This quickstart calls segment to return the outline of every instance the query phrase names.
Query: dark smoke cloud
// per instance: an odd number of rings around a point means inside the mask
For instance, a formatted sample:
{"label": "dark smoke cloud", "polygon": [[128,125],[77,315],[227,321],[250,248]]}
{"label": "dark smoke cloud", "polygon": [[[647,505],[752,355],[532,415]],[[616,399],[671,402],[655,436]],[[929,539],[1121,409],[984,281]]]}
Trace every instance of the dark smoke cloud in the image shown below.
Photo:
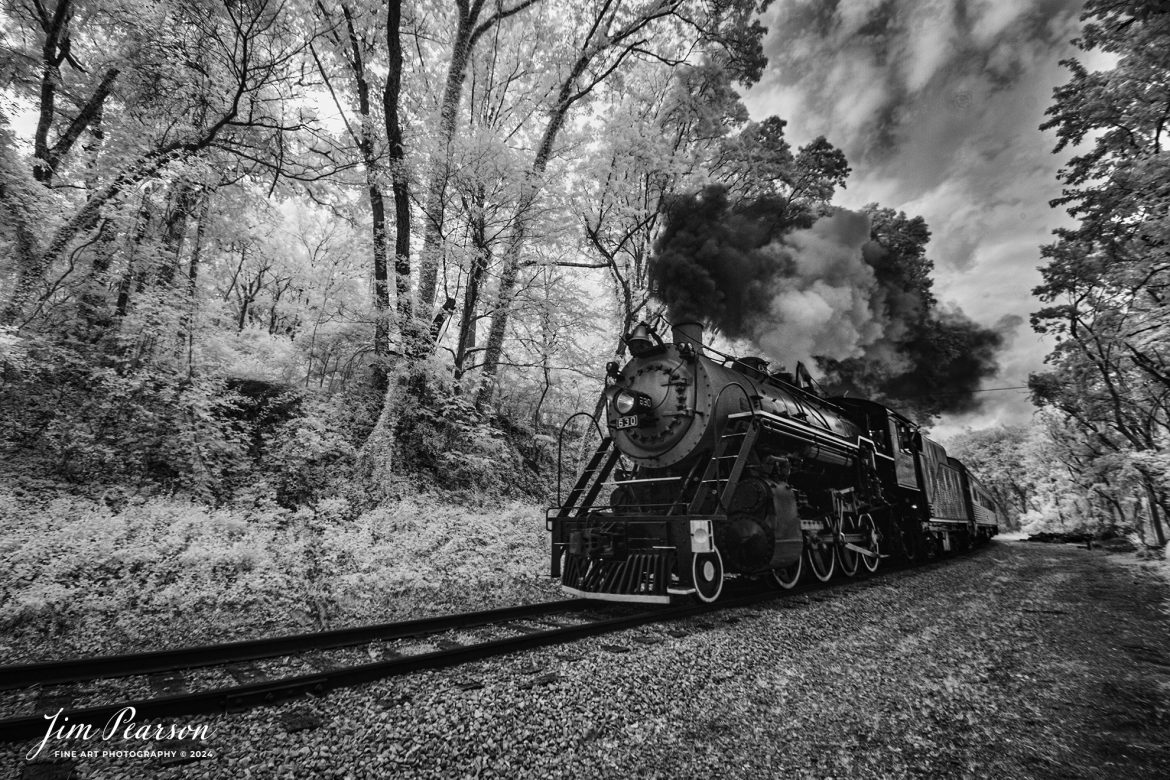
{"label": "dark smoke cloud", "polygon": [[[783,213],[783,202],[731,204],[724,189],[713,186],[696,195],[677,198],[669,205],[667,222],[649,267],[653,293],[666,304],[671,321],[698,320],[729,338],[749,341],[777,366],[800,360],[817,363],[832,391],[907,402],[924,416],[975,408],[979,384],[997,371],[996,355],[1004,343],[1004,333],[982,327],[956,309],[936,310],[929,280],[898,272],[898,257],[871,239],[868,215],[839,209],[809,224],[809,218]],[[929,391],[938,394],[929,402],[918,401]],[[1000,323],[1005,333],[1014,329],[1013,323]]]}
{"label": "dark smoke cloud", "polygon": [[672,321],[703,321],[733,339],[749,337],[751,320],[769,305],[772,279],[790,274],[791,266],[784,258],[760,250],[770,239],[769,230],[759,219],[731,212],[726,190],[712,186],[697,196],[678,197],[670,203],[667,226],[656,247],[649,269],[651,284],[657,297],[667,304]]}
{"label": "dark smoke cloud", "polygon": [[670,204],[667,225],[650,266],[651,283],[657,297],[667,303],[672,321],[700,320],[729,338],[752,341],[772,360],[808,359],[820,353],[841,359],[856,356],[881,338],[885,326],[880,315],[882,296],[873,268],[863,260],[862,249],[869,237],[869,223],[866,215],[841,210],[813,222],[804,212],[785,213],[783,200],[753,201],[732,206],[724,189],[712,186],[696,196],[679,197]]}
{"label": "dark smoke cloud", "polygon": [[1004,344],[1004,336],[995,330],[984,328],[958,310],[933,312],[909,333],[899,346],[908,368],[879,384],[876,390],[889,399],[906,399],[922,416],[948,412],[975,411],[983,400],[976,393],[983,381],[995,375],[998,369],[997,356]]}

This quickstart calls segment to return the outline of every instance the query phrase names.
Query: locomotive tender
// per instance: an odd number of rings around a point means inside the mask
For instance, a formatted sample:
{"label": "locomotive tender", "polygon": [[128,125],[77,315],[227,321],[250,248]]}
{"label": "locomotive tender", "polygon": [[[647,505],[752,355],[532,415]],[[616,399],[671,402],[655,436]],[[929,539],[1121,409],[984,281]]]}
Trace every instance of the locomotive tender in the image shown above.
{"label": "locomotive tender", "polygon": [[801,364],[794,375],[769,372],[762,358],[709,357],[701,324],[683,322],[672,327],[672,343],[666,343],[644,322],[624,338],[632,358],[624,366],[608,365],[604,401],[607,431],[565,499],[548,510],[546,525],[552,536],[551,572],[573,596],[605,600],[668,603],[672,596],[692,595],[706,603],[720,598],[726,574],[765,579],[782,589],[795,586],[806,566],[818,580],[876,570],[881,560],[892,555],[911,560],[984,542],[998,532],[999,511],[989,493],[966,468],[904,416],[876,402],[855,398],[822,398]]}

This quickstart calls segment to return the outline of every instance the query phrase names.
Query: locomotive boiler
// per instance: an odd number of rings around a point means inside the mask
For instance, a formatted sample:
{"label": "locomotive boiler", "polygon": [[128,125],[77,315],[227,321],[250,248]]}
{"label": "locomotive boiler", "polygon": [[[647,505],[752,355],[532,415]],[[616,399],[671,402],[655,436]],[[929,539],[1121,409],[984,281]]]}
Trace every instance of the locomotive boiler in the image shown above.
{"label": "locomotive boiler", "polygon": [[[727,576],[762,579],[782,588],[792,588],[807,568],[819,580],[873,570],[892,552],[909,558],[988,538],[998,528],[994,505],[971,475],[905,418],[878,404],[858,399],[823,399],[801,364],[793,374],[769,371],[765,360],[720,354],[704,345],[701,324],[677,323],[668,343],[644,322],[624,338],[631,357],[625,365],[609,364],[603,398],[604,416],[596,420],[601,439],[570,491],[546,516],[552,539],[551,572],[572,595],[615,601],[669,602],[672,596],[692,595],[705,603],[719,599]],[[973,497],[982,497],[987,510],[978,516]],[[936,517],[936,505],[951,513]],[[939,473],[948,478],[940,491]]]}

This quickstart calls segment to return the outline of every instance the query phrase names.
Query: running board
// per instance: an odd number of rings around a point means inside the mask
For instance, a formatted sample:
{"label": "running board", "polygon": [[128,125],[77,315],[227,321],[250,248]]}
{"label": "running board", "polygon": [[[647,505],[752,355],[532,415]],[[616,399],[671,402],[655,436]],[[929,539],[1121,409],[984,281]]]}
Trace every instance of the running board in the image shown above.
{"label": "running board", "polygon": [[624,594],[584,591],[562,585],[562,591],[580,598],[616,602],[626,602],[670,604],[670,595],[650,595]]}

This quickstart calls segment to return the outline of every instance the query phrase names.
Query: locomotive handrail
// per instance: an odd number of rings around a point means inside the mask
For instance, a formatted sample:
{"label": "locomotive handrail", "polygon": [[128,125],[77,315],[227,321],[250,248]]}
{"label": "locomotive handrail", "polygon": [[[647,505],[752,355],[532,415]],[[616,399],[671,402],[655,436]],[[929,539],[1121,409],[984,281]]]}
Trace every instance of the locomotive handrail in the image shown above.
{"label": "locomotive handrail", "polygon": [[[729,420],[733,418],[741,418],[746,415],[750,415],[753,419],[753,424],[758,412],[752,402],[753,397],[742,383],[736,381],[727,383],[720,391],[716,398],[715,403],[712,407],[713,412],[718,409],[718,405],[724,393],[733,388],[740,390],[743,394],[748,403],[748,407],[747,411],[734,413],[727,415],[725,419]],[[716,423],[715,435],[719,435],[721,431]]]}
{"label": "locomotive handrail", "polygon": [[606,437],[600,427],[597,416],[585,411],[580,411],[567,418],[562,424],[558,433],[558,475],[557,484],[558,488],[557,497],[557,503],[558,507],[563,506],[562,491],[563,465],[562,459],[563,453],[563,436],[571,421],[578,417],[587,417],[593,424],[598,436],[603,443]]}
{"label": "locomotive handrail", "polygon": [[[716,397],[715,401],[711,408],[714,419],[713,432],[716,443],[721,439],[727,423],[731,420],[732,416],[728,415],[721,421],[716,413],[723,395],[730,389],[735,388],[741,392],[747,402],[747,411],[750,415],[749,426],[753,427],[758,425],[756,410],[752,397],[745,386],[738,382],[732,382],[725,385]],[[723,490],[718,497],[719,508],[725,515],[728,510],[727,503],[730,499],[729,490],[733,487],[732,483],[737,482],[743,471],[738,456]],[[735,419],[742,419],[742,412]],[[716,471],[716,482],[718,479],[718,472]]]}
{"label": "locomotive handrail", "polygon": [[[739,382],[730,382],[721,389],[711,407],[712,417],[712,450],[696,486],[694,495],[688,502],[685,495],[691,475],[684,484],[678,500],[675,505],[689,506],[689,513],[694,515],[699,509],[704,484],[721,482],[719,475],[719,461],[732,456],[722,454],[721,446],[727,421],[733,418],[729,414],[721,420],[717,413],[723,394],[732,388],[737,388],[744,396],[748,403],[748,411],[744,414],[750,414],[752,419],[749,423],[749,433],[755,425],[755,408],[752,402],[752,395],[744,385]],[[742,451],[742,442],[740,452],[735,455],[736,461],[728,478],[727,483],[737,481],[743,467],[739,463],[739,455]],[[725,490],[717,496],[718,507],[725,516],[727,509],[725,503],[726,485]]]}
{"label": "locomotive handrail", "polygon": [[770,412],[755,409],[751,412],[742,412],[728,415],[728,419],[736,419],[750,415],[754,418],[790,429],[785,433],[797,439],[804,432],[804,440],[809,443],[838,447],[847,451],[851,449],[856,450],[859,445],[841,436],[828,428],[817,428],[804,422],[795,422],[788,417]]}

